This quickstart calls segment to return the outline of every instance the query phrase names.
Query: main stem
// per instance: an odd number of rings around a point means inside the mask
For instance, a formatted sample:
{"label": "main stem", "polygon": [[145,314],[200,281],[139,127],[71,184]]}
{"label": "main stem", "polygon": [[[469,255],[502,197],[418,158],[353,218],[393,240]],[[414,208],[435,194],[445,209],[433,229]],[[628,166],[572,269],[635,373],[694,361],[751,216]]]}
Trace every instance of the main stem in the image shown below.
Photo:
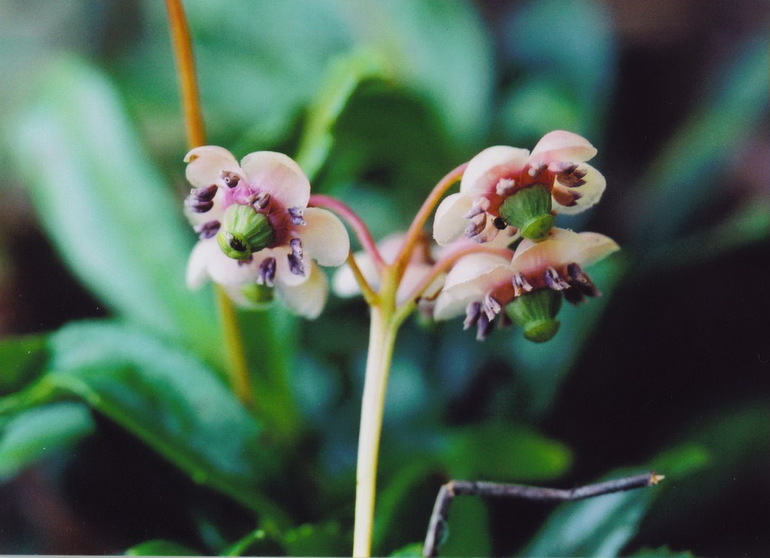
{"label": "main stem", "polygon": [[362,404],[357,465],[357,475],[353,557],[369,557],[371,552],[371,544],[373,529],[379,445],[383,418],[387,383],[398,325],[394,318],[392,305],[387,305],[387,299],[384,305],[372,306],[371,311],[370,337]]}

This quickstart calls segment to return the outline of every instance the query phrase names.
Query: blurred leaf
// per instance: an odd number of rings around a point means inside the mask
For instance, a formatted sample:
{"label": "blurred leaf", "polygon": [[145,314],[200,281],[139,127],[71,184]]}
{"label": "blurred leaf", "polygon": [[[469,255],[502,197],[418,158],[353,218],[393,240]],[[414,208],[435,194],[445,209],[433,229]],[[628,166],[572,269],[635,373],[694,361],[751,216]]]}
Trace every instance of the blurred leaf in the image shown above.
{"label": "blurred leaf", "polygon": [[445,556],[490,556],[492,551],[491,544],[492,537],[489,528],[489,519],[486,503],[480,498],[465,496],[453,500],[448,516],[446,535],[446,541],[441,547],[441,554]]}
{"label": "blurred leaf", "polygon": [[303,524],[296,528],[288,530],[283,537],[283,544],[289,556],[344,556],[350,549],[352,542],[348,534],[342,531],[338,523],[329,523],[319,524]]}
{"label": "blurred leaf", "polygon": [[181,203],[172,196],[163,179],[143,152],[137,136],[122,108],[116,91],[99,71],[76,59],[60,59],[44,70],[38,95],[12,128],[15,157],[43,224],[59,252],[79,278],[114,310],[164,336],[183,340],[209,357],[219,356],[219,339],[213,318],[213,310],[206,297],[188,292],[184,281],[186,262],[194,236],[183,223]]}
{"label": "blurred leaf", "polygon": [[155,539],[141,543],[130,548],[125,551],[125,556],[199,556],[200,553],[176,542],[162,539]]}
{"label": "blurred leaf", "polygon": [[73,444],[94,431],[94,423],[90,412],[84,404],[72,402],[61,402],[31,409],[16,415],[0,426],[0,480],[6,480],[47,454],[55,452]]}
{"label": "blurred leaf", "polygon": [[46,340],[44,336],[27,336],[23,337],[0,339],[0,395],[21,389],[24,385],[29,383],[41,375],[48,355],[46,351]]}
{"label": "blurred leaf", "polygon": [[392,558],[396,557],[405,558],[420,558],[424,555],[422,553],[423,543],[411,543],[392,552],[388,556]]}
{"label": "blurred leaf", "polygon": [[[528,556],[616,556],[636,532],[639,524],[661,488],[655,486],[612,494],[604,495],[577,502],[569,502],[560,505],[522,554]],[[702,467],[704,463],[703,451],[693,446],[685,446],[667,452],[654,460],[651,469],[665,473],[667,477],[663,484],[680,478]],[[598,481],[620,478],[630,474],[638,473],[639,469],[633,470],[615,470]]]}
{"label": "blurred leaf", "polygon": [[534,146],[537,141],[548,132],[554,130],[570,130],[588,133],[585,129],[584,116],[576,98],[559,83],[545,78],[538,79],[533,77],[525,82],[516,85],[506,99],[501,111],[500,124],[504,127],[500,134],[508,143]]}
{"label": "blurred leaf", "polygon": [[[574,0],[541,0],[536,2],[529,2],[515,9],[506,20],[505,51],[522,74],[521,85],[525,90],[550,82],[553,89],[542,98],[542,113],[544,126],[553,117],[546,112],[550,105],[563,103],[565,99],[572,99],[571,111],[578,120],[570,130],[592,137],[601,130],[604,112],[613,85],[616,60],[611,18],[602,4],[594,1]],[[511,104],[511,135],[517,138],[530,130],[518,128],[518,106]],[[521,92],[513,91],[514,97],[526,101]],[[535,139],[554,128],[542,128]],[[523,110],[533,110],[535,105],[524,103]]]}
{"label": "blurred leaf", "polygon": [[525,426],[499,422],[494,422],[466,428],[448,437],[447,449],[442,459],[449,471],[449,475],[454,479],[535,481],[556,478],[565,473],[571,464],[572,457],[568,448],[561,443],[548,439]]}
{"label": "blurred leaf", "polygon": [[492,84],[492,51],[490,41],[478,15],[470,2],[432,2],[428,0],[394,0],[387,2],[362,3],[340,0],[338,4],[350,23],[359,41],[381,52],[388,62],[392,75],[428,97],[448,128],[449,136],[461,143],[472,143],[478,141],[487,128]]}
{"label": "blurred leaf", "polygon": [[768,110],[767,79],[767,40],[763,38],[745,43],[741,51],[724,69],[724,75],[717,79],[711,95],[697,108],[680,129],[663,148],[648,172],[639,182],[645,189],[639,194],[639,210],[630,223],[637,244],[648,244],[674,236],[696,211],[710,200],[719,199],[714,193],[725,168],[737,150],[745,144],[741,140]]}
{"label": "blurred leaf", "polygon": [[386,77],[382,60],[376,54],[369,52],[361,52],[339,58],[329,65],[325,81],[309,108],[305,130],[300,142],[296,159],[305,172],[312,181],[326,160],[334,142],[332,131],[337,120],[355,91],[364,81]]}
{"label": "blurred leaf", "polygon": [[258,529],[251,532],[220,552],[219,554],[223,556],[241,556],[249,552],[254,552],[252,546],[256,543],[263,541],[268,537],[263,529]]}
{"label": "blurred leaf", "polygon": [[630,555],[634,557],[649,557],[672,558],[695,558],[695,555],[689,551],[674,551],[664,546],[665,547],[653,548],[644,548]]}
{"label": "blurred leaf", "polygon": [[190,355],[164,343],[155,336],[125,325],[106,322],[82,322],[69,325],[51,336],[52,371],[45,379],[82,398],[90,405],[142,439],[191,476],[194,481],[217,489],[245,505],[281,520],[280,515],[262,495],[257,483],[275,468],[275,455],[262,439],[262,429],[222,383],[214,372]]}

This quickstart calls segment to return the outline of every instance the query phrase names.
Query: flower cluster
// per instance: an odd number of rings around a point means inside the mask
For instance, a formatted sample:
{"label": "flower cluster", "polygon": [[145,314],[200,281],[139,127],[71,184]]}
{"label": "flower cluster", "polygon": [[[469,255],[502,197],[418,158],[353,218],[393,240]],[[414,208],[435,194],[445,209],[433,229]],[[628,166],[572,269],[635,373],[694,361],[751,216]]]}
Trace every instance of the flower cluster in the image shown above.
{"label": "flower cluster", "polygon": [[247,306],[258,307],[272,300],[275,294],[291,311],[313,319],[321,312],[328,294],[328,280],[315,263],[325,266],[339,266],[347,259],[350,245],[347,231],[337,217],[325,209],[307,207],[310,197],[310,182],[295,161],[283,154],[265,151],[250,153],[239,164],[230,152],[220,147],[206,146],[193,149],[185,156],[187,180],[194,186],[185,202],[188,218],[200,238],[190,257],[187,273],[187,284],[194,289],[209,279],[223,286],[235,301]]}

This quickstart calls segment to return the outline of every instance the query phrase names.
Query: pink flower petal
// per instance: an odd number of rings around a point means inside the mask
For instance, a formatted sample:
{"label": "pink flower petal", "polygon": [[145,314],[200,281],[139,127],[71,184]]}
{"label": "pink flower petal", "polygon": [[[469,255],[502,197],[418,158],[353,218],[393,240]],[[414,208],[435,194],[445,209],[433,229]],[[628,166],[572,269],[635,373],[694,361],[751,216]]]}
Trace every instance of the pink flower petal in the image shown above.
{"label": "pink flower petal", "polygon": [[445,320],[464,313],[466,306],[473,301],[480,301],[487,292],[510,282],[513,274],[508,259],[503,257],[486,254],[473,254],[460,259],[455,265],[445,279],[443,290],[438,296],[434,310],[434,318],[438,320]]}
{"label": "pink flower petal", "polygon": [[310,185],[306,176],[298,164],[289,157],[281,153],[267,151],[253,152],[242,159],[241,166],[250,186],[269,193],[286,208],[295,207],[306,208],[310,194]]}
{"label": "pink flower petal", "polygon": [[345,261],[350,251],[350,243],[348,233],[341,221],[333,214],[326,210],[318,208],[309,208],[304,210],[304,218],[306,225],[298,227],[297,231],[300,236],[305,253],[323,266],[341,266]]}
{"label": "pink flower petal", "polygon": [[577,193],[580,197],[576,201],[576,205],[572,206],[566,206],[559,204],[554,195],[554,209],[558,212],[564,214],[577,214],[589,208],[598,203],[606,187],[606,181],[604,177],[598,170],[587,164],[580,164],[579,169],[587,171],[584,178],[585,184],[581,186],[573,188],[568,188],[556,182],[554,187]]}
{"label": "pink flower petal", "polygon": [[519,246],[513,258],[512,266],[516,272],[521,272],[525,274],[540,274],[549,266],[556,267],[572,263],[577,263],[582,266],[589,266],[606,257],[620,248],[611,238],[600,234],[589,232],[577,233],[567,230],[554,228],[545,240],[536,243],[526,238]]}
{"label": "pink flower petal", "polygon": [[509,178],[519,174],[527,162],[529,155],[529,150],[506,146],[493,146],[482,151],[471,159],[462,177],[460,191],[467,194],[484,194],[494,189],[501,178]]}
{"label": "pink flower petal", "polygon": [[464,231],[469,222],[463,217],[471,208],[474,200],[471,196],[461,193],[455,193],[445,198],[437,208],[434,219],[433,234],[434,238],[439,245],[446,245],[464,236]]}
{"label": "pink flower petal", "polygon": [[216,238],[199,241],[194,248],[188,261],[187,274],[187,283],[190,288],[198,288],[209,278],[216,283],[224,285],[239,285],[255,280],[259,270],[254,261],[248,264],[241,264],[237,261],[226,256],[219,247]]}
{"label": "pink flower petal", "polygon": [[597,151],[585,138],[571,132],[559,130],[548,133],[540,140],[533,150],[529,160],[532,165],[543,164],[548,164],[552,162],[567,162],[580,163],[588,160],[592,158],[596,155]]}
{"label": "pink flower petal", "polygon": [[206,187],[220,182],[221,175],[223,171],[234,172],[240,174],[241,170],[237,162],[231,153],[227,150],[218,146],[202,146],[190,150],[183,160],[188,164],[186,170],[186,179],[196,188]]}
{"label": "pink flower petal", "polygon": [[309,276],[301,285],[292,286],[282,283],[276,283],[276,293],[283,304],[294,313],[312,320],[320,315],[328,296],[328,282],[324,273],[314,264],[309,264],[307,269]]}

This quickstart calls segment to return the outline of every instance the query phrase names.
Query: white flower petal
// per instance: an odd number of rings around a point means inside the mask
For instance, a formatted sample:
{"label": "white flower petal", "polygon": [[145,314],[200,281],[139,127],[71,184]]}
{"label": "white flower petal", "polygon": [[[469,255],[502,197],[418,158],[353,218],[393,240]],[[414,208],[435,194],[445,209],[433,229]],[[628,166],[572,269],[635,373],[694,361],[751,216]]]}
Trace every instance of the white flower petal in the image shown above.
{"label": "white flower petal", "polygon": [[224,206],[223,202],[226,195],[225,190],[219,187],[213,199],[214,205],[209,211],[203,213],[199,213],[186,206],[184,208],[184,213],[190,224],[194,226],[204,224],[211,221],[221,221],[224,214]]}
{"label": "white flower petal", "polygon": [[526,239],[520,244],[514,256],[512,265],[515,270],[526,274],[533,273],[537,274],[545,270],[549,266],[556,267],[574,262],[586,267],[604,258],[619,249],[618,245],[610,238],[600,234],[589,232],[577,233],[567,230],[554,228],[547,238],[539,243]]}
{"label": "white flower petal", "polygon": [[310,185],[306,176],[297,163],[285,154],[268,151],[252,152],[241,160],[241,166],[250,186],[269,193],[286,208],[295,207],[306,208],[310,194]]}
{"label": "white flower petal", "polygon": [[221,250],[215,238],[198,241],[189,258],[186,277],[188,286],[192,288],[198,288],[209,278],[216,283],[224,285],[240,285],[255,280],[259,269],[254,262],[247,264],[241,264],[237,261],[226,256]]}
{"label": "white flower petal", "polygon": [[[420,264],[414,263],[408,265],[405,270],[402,280],[397,292],[397,302],[400,304],[406,302],[407,298],[424,278],[430,273],[432,266],[427,264]],[[422,295],[425,298],[431,298],[435,296],[442,287],[446,277],[442,274],[437,277],[428,287]]]}
{"label": "white flower petal", "polygon": [[582,164],[578,168],[587,172],[584,178],[585,184],[581,186],[573,188],[568,188],[555,182],[554,189],[559,188],[573,191],[581,195],[576,201],[576,205],[572,206],[565,206],[558,203],[554,196],[555,210],[563,214],[577,214],[589,208],[598,203],[606,187],[606,181],[604,177],[598,170],[587,164]]}
{"label": "white flower petal", "polygon": [[445,198],[437,208],[434,219],[433,232],[434,238],[439,245],[445,245],[463,237],[464,231],[468,224],[468,220],[463,217],[471,208],[473,204],[473,197],[462,193],[455,193]]}
{"label": "white flower petal", "polygon": [[298,227],[297,231],[300,236],[305,253],[323,266],[339,266],[344,263],[350,253],[350,241],[347,231],[341,221],[329,211],[318,208],[308,208],[303,211],[306,225]]}
{"label": "white flower petal", "polygon": [[[332,288],[337,295],[343,297],[351,297],[360,294],[360,289],[352,270],[348,265],[344,265],[334,274],[332,282]],[[357,252],[354,256],[356,262],[362,274],[369,284],[374,289],[378,289],[380,280],[376,265],[371,257],[365,252]]]}
{"label": "white flower petal", "polygon": [[547,164],[553,162],[567,162],[580,163],[588,160],[592,158],[596,155],[597,151],[586,139],[579,135],[568,131],[558,130],[546,134],[538,143],[533,150],[529,160],[531,164]]}
{"label": "white flower petal", "polygon": [[310,319],[314,319],[320,315],[328,296],[328,282],[324,273],[315,264],[311,264],[308,269],[309,277],[301,285],[291,286],[281,283],[276,283],[276,294],[283,304],[292,312]]}
{"label": "white flower petal", "polygon": [[[195,244],[188,260],[186,275],[186,282],[189,289],[197,289],[201,287],[209,277],[207,266],[211,256],[212,244],[210,240],[202,240]],[[212,246],[217,250],[219,250],[218,246]]]}
{"label": "white flower petal", "polygon": [[262,251],[276,259],[276,284],[281,283],[287,286],[297,286],[305,282],[308,278],[312,262],[310,258],[304,256],[303,261],[305,271],[305,275],[297,275],[292,272],[289,265],[288,255],[292,252],[288,246],[280,246],[275,248]]}
{"label": "white flower petal", "polygon": [[503,276],[509,274],[510,262],[506,257],[490,254],[480,253],[465,256],[459,259],[452,268],[446,278],[444,285],[444,290],[450,290],[460,285],[471,283],[481,285],[485,288],[498,284]]}
{"label": "white flower petal", "polygon": [[495,187],[501,178],[508,178],[518,174],[526,164],[529,156],[529,150],[507,146],[493,146],[482,151],[471,159],[462,177],[460,191],[469,194],[476,194],[487,193]]}
{"label": "white flower petal", "polygon": [[201,146],[190,150],[183,160],[188,164],[186,168],[186,178],[196,188],[206,187],[219,182],[223,171],[228,171],[240,174],[241,170],[237,162],[231,153],[227,150],[218,146]]}

